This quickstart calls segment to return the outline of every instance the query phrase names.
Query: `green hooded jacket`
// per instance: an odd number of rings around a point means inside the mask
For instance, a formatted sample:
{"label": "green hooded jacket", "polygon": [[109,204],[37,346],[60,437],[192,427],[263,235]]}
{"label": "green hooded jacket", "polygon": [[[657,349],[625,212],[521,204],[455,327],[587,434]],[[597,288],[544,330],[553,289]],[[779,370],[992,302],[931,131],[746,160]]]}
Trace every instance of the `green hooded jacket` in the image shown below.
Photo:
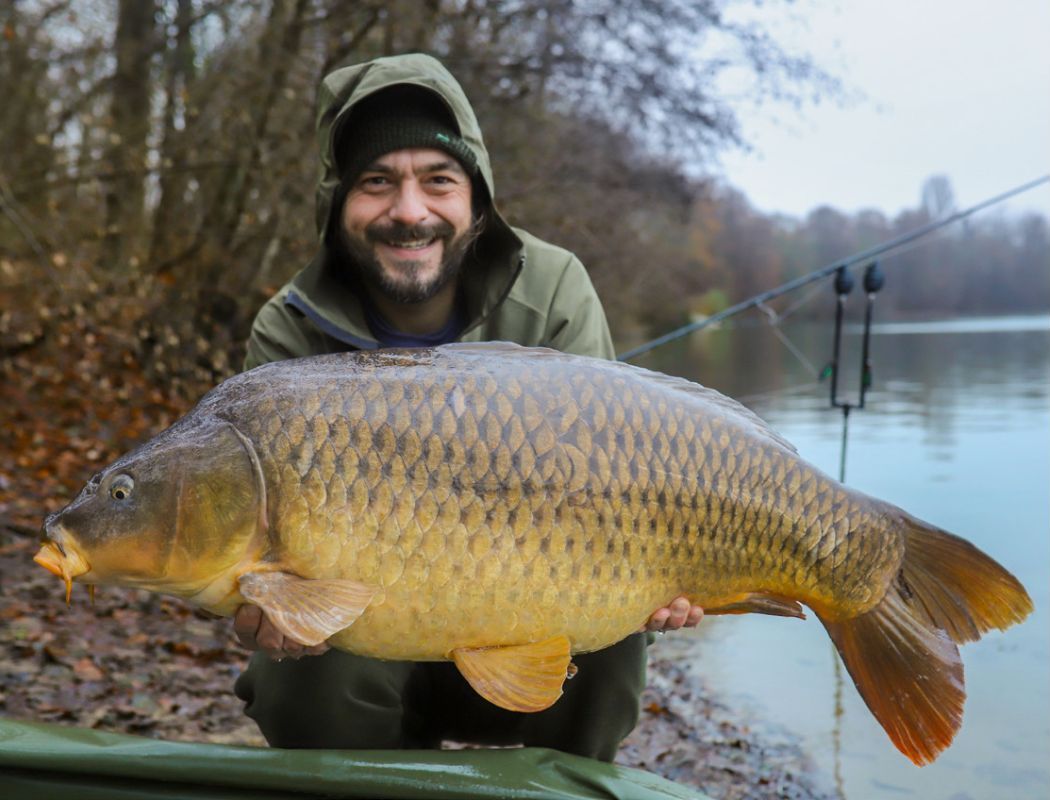
{"label": "green hooded jacket", "polygon": [[[489,198],[495,197],[491,165],[474,112],[458,82],[438,61],[420,53],[378,59],[334,71],[325,78],[319,92],[317,128],[322,170],[317,190],[317,223],[321,243],[317,256],[262,307],[255,319],[248,343],[245,369],[275,360],[356,349],[375,349],[378,345],[365,320],[359,292],[341,274],[325,241],[334,216],[332,204],[339,182],[334,152],[334,134],[353,107],[365,97],[398,84],[413,84],[434,91],[450,109],[463,138],[473,151]],[[571,353],[607,358],[615,357],[603,309],[583,265],[573,254],[508,225],[493,206],[475,247],[476,257],[468,261],[461,281],[468,321],[459,341],[509,341],[528,346],[545,346]]]}

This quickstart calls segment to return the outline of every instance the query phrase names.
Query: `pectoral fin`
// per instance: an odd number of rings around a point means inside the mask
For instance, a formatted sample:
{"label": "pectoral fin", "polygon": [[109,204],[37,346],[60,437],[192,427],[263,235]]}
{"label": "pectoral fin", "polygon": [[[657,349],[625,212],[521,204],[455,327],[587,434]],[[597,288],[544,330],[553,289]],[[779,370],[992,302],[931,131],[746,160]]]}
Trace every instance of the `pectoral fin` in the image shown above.
{"label": "pectoral fin", "polygon": [[517,712],[537,712],[549,707],[561,696],[563,685],[570,667],[570,643],[566,636],[558,636],[541,642],[511,646],[455,649],[450,655],[463,676],[482,697],[500,707]]}
{"label": "pectoral fin", "polygon": [[348,580],[311,580],[280,572],[248,573],[239,578],[240,591],[247,601],[262,608],[271,622],[287,637],[307,646],[320,644],[336,633],[350,626],[363,612],[376,592],[374,587]]}
{"label": "pectoral fin", "polygon": [[745,596],[737,601],[713,607],[703,607],[706,615],[758,613],[777,616],[791,617],[805,619],[805,614],[800,604],[793,600],[775,596],[756,593]]}

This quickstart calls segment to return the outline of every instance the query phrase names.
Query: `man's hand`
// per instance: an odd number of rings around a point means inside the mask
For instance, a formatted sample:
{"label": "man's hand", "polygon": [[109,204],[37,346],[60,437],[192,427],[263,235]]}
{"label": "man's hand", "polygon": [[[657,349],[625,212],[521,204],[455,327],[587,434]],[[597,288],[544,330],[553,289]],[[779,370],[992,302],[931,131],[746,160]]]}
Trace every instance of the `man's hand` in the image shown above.
{"label": "man's hand", "polygon": [[652,614],[647,623],[641,628],[640,632],[662,632],[680,629],[684,627],[695,627],[702,619],[704,615],[702,607],[691,605],[688,599],[684,596],[678,596],[668,606],[657,610]]}
{"label": "man's hand", "polygon": [[259,607],[247,604],[239,607],[234,618],[234,631],[240,644],[250,650],[261,650],[267,653],[272,660],[279,661],[286,657],[296,659],[306,655],[320,655],[330,648],[324,643],[309,647],[286,637],[273,625]]}

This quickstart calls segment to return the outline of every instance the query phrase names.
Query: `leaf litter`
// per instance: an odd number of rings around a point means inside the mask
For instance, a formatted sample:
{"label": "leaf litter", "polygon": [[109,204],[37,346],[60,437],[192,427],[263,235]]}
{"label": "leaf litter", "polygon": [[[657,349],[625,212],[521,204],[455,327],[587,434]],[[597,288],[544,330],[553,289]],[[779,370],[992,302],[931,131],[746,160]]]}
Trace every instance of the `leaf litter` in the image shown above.
{"label": "leaf litter", "polygon": [[[7,325],[0,325],[0,406],[5,416],[0,435],[0,716],[141,735],[164,740],[264,746],[265,742],[232,692],[233,681],[247,663],[248,653],[233,642],[231,621],[212,619],[181,602],[142,591],[108,588],[98,592],[93,606],[81,587],[67,608],[59,582],[31,561],[43,518],[73,497],[92,472],[179,418],[222,374],[211,369],[175,382],[175,369],[152,374],[142,366],[150,357],[133,334],[100,320],[128,319],[121,309],[94,307],[88,312],[75,306],[67,314],[41,313],[41,334],[24,346],[6,341]],[[617,763],[646,770],[700,789],[718,800],[826,800],[833,797],[793,735],[772,736],[717,700],[686,662],[661,658],[655,644],[639,722],[618,753]]]}

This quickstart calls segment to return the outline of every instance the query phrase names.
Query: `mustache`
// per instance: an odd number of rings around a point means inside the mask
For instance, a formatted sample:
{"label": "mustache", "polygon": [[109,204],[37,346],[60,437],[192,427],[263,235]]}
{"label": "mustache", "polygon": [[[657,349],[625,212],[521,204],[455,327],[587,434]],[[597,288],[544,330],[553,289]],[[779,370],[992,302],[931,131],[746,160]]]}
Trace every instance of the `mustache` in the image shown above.
{"label": "mustache", "polygon": [[451,239],[455,232],[454,226],[444,220],[429,224],[423,224],[407,225],[395,222],[387,223],[376,222],[367,226],[364,231],[366,239],[372,243],[400,244],[410,242],[437,238],[442,239]]}

